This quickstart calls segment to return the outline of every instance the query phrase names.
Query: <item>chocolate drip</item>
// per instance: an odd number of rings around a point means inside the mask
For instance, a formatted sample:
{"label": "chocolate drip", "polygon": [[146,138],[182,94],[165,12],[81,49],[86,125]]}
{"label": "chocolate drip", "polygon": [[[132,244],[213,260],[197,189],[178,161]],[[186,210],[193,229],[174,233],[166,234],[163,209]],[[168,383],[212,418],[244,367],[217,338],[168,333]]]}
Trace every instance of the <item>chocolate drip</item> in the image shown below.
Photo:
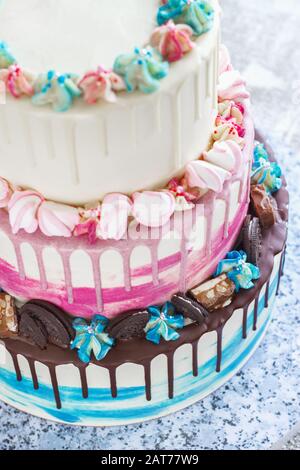
{"label": "chocolate drip", "polygon": [[30,371],[31,373],[34,390],[38,390],[39,388],[39,384],[37,376],[35,364],[35,360],[31,360],[31,359],[27,362],[29,362]]}
{"label": "chocolate drip", "polygon": [[253,331],[256,331],[257,329],[258,312],[259,302],[259,298],[260,292],[257,298],[255,298],[254,312],[253,325]]}
{"label": "chocolate drip", "polygon": [[56,372],[56,367],[51,365],[49,365],[49,371],[55,400],[57,409],[61,409],[62,408],[58,384]]}
{"label": "chocolate drip", "polygon": [[148,362],[144,364],[144,368],[145,384],[145,388],[146,400],[151,402],[152,396],[151,388],[152,390],[151,383],[151,362]]}
{"label": "chocolate drip", "polygon": [[276,297],[279,293],[281,281],[281,279],[284,274],[284,268],[286,252],[286,248],[281,255],[280,264],[278,278],[278,280],[276,292]]}
{"label": "chocolate drip", "polygon": [[84,366],[79,368],[80,377],[82,390],[82,395],[84,399],[87,399],[89,395],[89,392],[87,378],[86,370],[87,366]]}
{"label": "chocolate drip", "polygon": [[270,281],[268,281],[266,285],[265,298],[265,305],[264,303],[265,308],[268,308],[269,304],[269,295]]}
{"label": "chocolate drip", "polygon": [[242,337],[243,339],[247,339],[247,330],[248,314],[248,307],[245,306],[243,309],[243,332]]}
{"label": "chocolate drip", "polygon": [[194,341],[192,344],[192,363],[193,375],[194,377],[198,377],[199,373],[198,368],[198,341]]}
{"label": "chocolate drip", "polygon": [[118,393],[117,388],[116,372],[116,368],[114,366],[113,368],[109,368],[110,381],[111,387],[111,392],[112,398],[117,398]]}
{"label": "chocolate drip", "polygon": [[221,325],[221,326],[217,328],[217,358],[216,371],[217,373],[221,372],[222,358],[222,351],[223,335],[223,331],[224,325]]}
{"label": "chocolate drip", "polygon": [[13,363],[15,370],[16,378],[18,382],[22,381],[22,376],[18,360],[17,353],[14,352],[8,349],[8,350],[11,355],[13,362]]}
{"label": "chocolate drip", "polygon": [[167,355],[168,373],[168,393],[169,399],[173,399],[174,397],[174,352],[172,352]]}

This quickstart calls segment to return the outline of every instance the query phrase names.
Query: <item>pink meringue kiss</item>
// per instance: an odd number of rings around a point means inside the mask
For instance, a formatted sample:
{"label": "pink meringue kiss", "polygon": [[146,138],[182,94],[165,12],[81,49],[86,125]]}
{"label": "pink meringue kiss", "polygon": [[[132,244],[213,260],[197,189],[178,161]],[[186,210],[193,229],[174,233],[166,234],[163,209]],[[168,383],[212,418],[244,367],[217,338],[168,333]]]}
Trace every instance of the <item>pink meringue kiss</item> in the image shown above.
{"label": "pink meringue kiss", "polygon": [[149,191],[133,194],[133,215],[139,224],[149,227],[159,227],[165,225],[170,219],[174,213],[176,205],[174,195],[168,191],[155,192]]}
{"label": "pink meringue kiss", "polygon": [[37,230],[38,226],[38,219],[37,215],[39,207],[43,201],[43,197],[39,194],[33,191],[16,191],[11,198],[8,204],[9,219],[12,229],[13,234],[19,233],[19,230],[24,229],[28,233],[33,233]]}
{"label": "pink meringue kiss", "polygon": [[227,71],[220,75],[219,79],[218,92],[218,96],[220,101],[229,100],[239,101],[250,98],[250,93],[246,90],[246,82],[238,71]]}
{"label": "pink meringue kiss", "polygon": [[189,185],[191,188],[195,187],[199,188],[203,190],[211,190],[219,194],[222,191],[225,180],[230,177],[230,173],[222,168],[218,167],[207,162],[198,160],[193,162],[189,163],[186,168],[186,173],[185,175]]}
{"label": "pink meringue kiss", "polygon": [[38,210],[38,219],[39,227],[43,234],[49,237],[63,237],[70,238],[76,226],[80,221],[80,217],[77,209],[73,207],[55,203],[53,202],[43,202],[40,206]]}
{"label": "pink meringue kiss", "polygon": [[191,39],[193,35],[193,31],[190,26],[183,24],[176,24],[171,20],[166,23],[166,24],[156,28],[151,37],[150,42],[151,46],[159,50],[164,59],[168,60],[170,62],[174,62],[180,60],[184,55],[184,54],[189,52],[195,47],[195,43]]}
{"label": "pink meringue kiss", "polygon": [[203,159],[207,162],[222,168],[227,171],[233,174],[239,172],[242,166],[242,161],[243,157],[241,149],[239,145],[233,141],[230,140],[226,141],[216,142],[211,150],[203,153]]}
{"label": "pink meringue kiss", "polygon": [[127,230],[128,224],[128,218],[131,212],[132,207],[132,203],[130,199],[126,196],[121,194],[108,194],[104,199],[102,204],[100,221],[98,226],[97,235],[103,239],[108,240],[106,239],[120,240],[123,238]]}
{"label": "pink meringue kiss", "polygon": [[232,71],[233,69],[233,67],[231,63],[231,60],[229,52],[226,46],[222,44],[220,47],[219,54],[219,75],[223,74],[225,72]]}
{"label": "pink meringue kiss", "polygon": [[126,88],[124,80],[118,75],[111,70],[107,70],[100,66],[96,71],[87,72],[79,83],[79,87],[83,92],[85,101],[89,104],[94,104],[100,99],[112,103],[116,102],[117,97],[115,92],[125,90]]}
{"label": "pink meringue kiss", "polygon": [[24,95],[25,96],[33,96],[34,92],[33,83],[33,77],[27,72],[22,70],[20,66],[13,64],[8,69],[0,70],[0,78],[5,84],[7,89],[11,95],[15,98],[19,98]]}
{"label": "pink meringue kiss", "polygon": [[7,181],[1,178],[0,179],[0,208],[4,208],[7,207],[9,201],[12,194],[12,192]]}

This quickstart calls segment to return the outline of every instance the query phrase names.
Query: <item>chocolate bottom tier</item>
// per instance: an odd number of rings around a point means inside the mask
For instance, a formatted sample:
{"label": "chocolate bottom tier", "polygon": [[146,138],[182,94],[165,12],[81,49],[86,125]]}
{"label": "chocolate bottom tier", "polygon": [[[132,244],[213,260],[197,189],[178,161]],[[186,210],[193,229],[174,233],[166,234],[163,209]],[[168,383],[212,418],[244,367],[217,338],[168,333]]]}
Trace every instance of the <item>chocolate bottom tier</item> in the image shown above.
{"label": "chocolate bottom tier", "polygon": [[[13,335],[0,341],[0,399],[21,410],[40,417],[73,424],[98,426],[126,424],[159,417],[183,408],[205,397],[230,379],[250,358],[260,343],[270,322],[273,303],[278,292],[284,265],[287,233],[288,205],[288,193],[283,179],[283,186],[274,196],[276,223],[263,229],[260,244],[260,276],[252,289],[242,290],[235,295],[231,304],[204,315],[202,321],[187,321],[176,341],[162,341],[157,345],[139,336],[131,339],[133,330],[139,331],[147,321],[141,311],[137,322],[132,320],[124,334],[118,336],[118,322],[114,321],[110,331],[117,333],[117,343],[100,362],[93,358],[89,364],[84,364],[78,357],[76,351],[66,349],[59,328],[61,324],[59,314],[54,311],[50,312],[56,321],[50,325],[41,325],[40,337],[34,336],[31,321],[39,322],[39,308],[46,306],[35,301],[35,308],[23,311],[22,315],[29,315],[23,327],[28,338]],[[52,343],[43,348],[43,333],[43,328],[51,329]],[[256,254],[249,246],[247,251],[255,258]],[[69,331],[65,321],[64,332]],[[242,236],[236,244],[242,243]]]}

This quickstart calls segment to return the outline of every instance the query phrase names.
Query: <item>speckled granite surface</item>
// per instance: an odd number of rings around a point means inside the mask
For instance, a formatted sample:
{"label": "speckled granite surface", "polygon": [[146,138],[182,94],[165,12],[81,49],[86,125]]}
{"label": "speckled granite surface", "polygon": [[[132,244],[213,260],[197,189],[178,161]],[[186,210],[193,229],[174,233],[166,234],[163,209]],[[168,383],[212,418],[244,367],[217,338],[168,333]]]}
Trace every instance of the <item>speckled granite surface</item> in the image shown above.
{"label": "speckled granite surface", "polygon": [[239,0],[221,0],[224,10],[224,41],[231,50],[235,65],[244,73],[251,88],[256,124],[268,137],[275,150],[287,176],[291,198],[290,235],[286,272],[270,329],[263,344],[242,372],[221,389],[206,399],[188,409],[166,418],[140,425],[109,429],[85,429],[53,424],[30,417],[0,404],[0,449],[215,449],[265,449],[276,446],[300,421],[300,241],[298,233],[300,229],[300,136],[298,129],[300,118],[299,106],[300,102],[300,41],[299,37],[300,7],[298,0],[253,0],[246,2]]}

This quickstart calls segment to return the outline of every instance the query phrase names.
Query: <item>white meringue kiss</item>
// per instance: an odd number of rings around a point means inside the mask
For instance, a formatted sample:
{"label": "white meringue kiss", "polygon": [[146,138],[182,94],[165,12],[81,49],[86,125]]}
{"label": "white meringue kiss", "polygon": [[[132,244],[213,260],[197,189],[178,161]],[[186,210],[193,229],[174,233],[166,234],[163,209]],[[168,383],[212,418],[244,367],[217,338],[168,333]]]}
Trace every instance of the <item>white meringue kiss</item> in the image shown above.
{"label": "white meringue kiss", "polygon": [[73,207],[55,203],[53,202],[43,202],[38,210],[38,221],[40,229],[45,236],[52,237],[71,237],[73,231],[80,220],[78,210]]}
{"label": "white meringue kiss", "polygon": [[225,180],[230,177],[230,173],[222,168],[216,166],[204,161],[199,160],[189,163],[186,168],[186,178],[188,183],[191,188],[199,188],[203,190],[211,190],[219,194],[222,191]]}
{"label": "white meringue kiss", "polygon": [[8,207],[7,206],[12,193],[10,189],[9,185],[7,181],[1,178],[0,179],[0,208]]}
{"label": "white meringue kiss", "polygon": [[131,212],[132,207],[132,203],[130,199],[126,196],[121,194],[109,194],[104,198],[103,203],[101,207],[101,215],[99,225],[97,232],[97,236],[101,238],[106,240],[108,239],[121,240],[124,236],[127,230],[128,224],[128,218]]}
{"label": "white meringue kiss", "polygon": [[220,47],[219,56],[219,75],[223,74],[225,72],[234,70],[233,69],[233,67],[231,63],[231,60],[229,52],[226,46],[222,44]]}
{"label": "white meringue kiss", "polygon": [[37,213],[40,206],[43,201],[43,199],[41,195],[33,191],[16,191],[13,195],[8,204],[9,218],[13,233],[16,234],[19,230],[24,229],[28,233],[33,233],[37,230],[38,226],[38,222]]}
{"label": "white meringue kiss", "polygon": [[213,147],[209,152],[204,152],[203,157],[204,160],[221,168],[232,173],[237,173],[241,170],[243,156],[239,145],[235,141],[226,141],[216,142]]}
{"label": "white meringue kiss", "polygon": [[150,227],[159,227],[164,225],[168,222],[175,211],[175,197],[171,192],[167,191],[156,192],[146,191],[139,193],[134,193],[133,198],[134,203],[133,208],[133,215],[138,222],[142,225]]}
{"label": "white meringue kiss", "polygon": [[228,71],[221,74],[219,78],[218,93],[219,100],[223,101],[225,100],[244,101],[242,100],[247,99],[251,96],[246,89],[246,83],[238,71]]}

